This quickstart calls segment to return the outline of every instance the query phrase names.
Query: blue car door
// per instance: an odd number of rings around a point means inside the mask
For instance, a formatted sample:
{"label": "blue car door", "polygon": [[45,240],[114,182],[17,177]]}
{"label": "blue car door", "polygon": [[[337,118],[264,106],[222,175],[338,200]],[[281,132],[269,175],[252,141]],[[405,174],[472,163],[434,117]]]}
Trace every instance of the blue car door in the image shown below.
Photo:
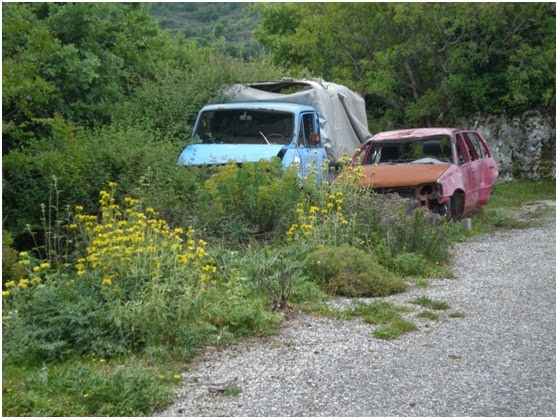
{"label": "blue car door", "polygon": [[303,177],[307,177],[315,173],[319,181],[324,180],[328,173],[326,161],[327,157],[326,153],[321,143],[318,115],[314,112],[301,113],[299,130],[297,142],[297,149],[300,157],[301,173]]}

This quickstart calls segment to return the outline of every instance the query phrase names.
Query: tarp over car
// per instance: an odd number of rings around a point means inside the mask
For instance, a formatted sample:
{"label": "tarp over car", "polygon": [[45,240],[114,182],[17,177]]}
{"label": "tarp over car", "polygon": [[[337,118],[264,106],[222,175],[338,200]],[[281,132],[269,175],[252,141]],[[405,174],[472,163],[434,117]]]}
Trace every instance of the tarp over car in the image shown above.
{"label": "tarp over car", "polygon": [[330,161],[335,162],[345,154],[352,157],[361,144],[371,136],[369,132],[364,99],[360,95],[341,85],[321,80],[301,80],[286,79],[276,82],[263,82],[248,84],[237,84],[223,88],[215,103],[268,102],[276,102],[293,103],[312,106],[319,114],[321,140]]}

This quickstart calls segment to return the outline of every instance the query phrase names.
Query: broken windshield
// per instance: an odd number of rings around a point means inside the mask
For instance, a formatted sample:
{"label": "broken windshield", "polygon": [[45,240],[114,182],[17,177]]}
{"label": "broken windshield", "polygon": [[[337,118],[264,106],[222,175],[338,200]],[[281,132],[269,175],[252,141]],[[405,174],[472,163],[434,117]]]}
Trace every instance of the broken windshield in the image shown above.
{"label": "broken windshield", "polygon": [[453,161],[451,139],[447,136],[435,136],[437,137],[416,138],[401,140],[390,140],[374,142],[368,151],[360,155],[361,164],[365,165],[386,163],[384,164],[409,163],[429,163],[433,164],[446,163],[450,163]]}
{"label": "broken windshield", "polygon": [[215,143],[220,144],[277,144],[286,145],[290,143],[293,137],[294,127],[294,115],[288,112],[265,110],[228,109],[224,110],[213,110],[203,112],[193,137],[204,143],[209,144]]}

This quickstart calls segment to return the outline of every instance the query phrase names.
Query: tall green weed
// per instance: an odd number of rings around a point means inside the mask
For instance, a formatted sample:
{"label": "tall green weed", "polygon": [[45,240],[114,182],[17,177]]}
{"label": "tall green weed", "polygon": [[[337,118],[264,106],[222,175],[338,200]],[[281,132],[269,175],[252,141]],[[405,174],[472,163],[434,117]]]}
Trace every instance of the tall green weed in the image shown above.
{"label": "tall green weed", "polygon": [[294,166],[283,169],[281,161],[277,159],[268,160],[264,159],[257,163],[246,163],[240,166],[233,164],[229,164],[218,167],[216,172],[205,183],[199,199],[197,209],[198,225],[211,235],[220,236],[226,239],[241,241],[246,239],[247,235],[259,233],[272,233],[288,225],[301,192],[299,180]]}
{"label": "tall green weed", "polygon": [[254,289],[234,275],[223,275],[208,249],[208,243],[197,237],[193,229],[171,228],[152,207],[143,208],[137,199],[126,197],[121,205],[115,198],[116,184],[111,182],[109,190],[100,192],[100,216],[86,214],[82,206],[76,206],[74,221],[67,227],[76,246],[71,263],[54,266],[43,260],[37,260],[28,252],[22,252],[18,263],[26,268],[27,274],[18,281],[7,281],[3,293],[3,335],[8,362],[39,362],[86,354],[113,357],[126,352],[166,346],[169,351],[176,350],[186,357],[191,356],[199,344],[226,328],[229,334],[269,333],[278,318],[266,311],[265,300],[253,294]]}

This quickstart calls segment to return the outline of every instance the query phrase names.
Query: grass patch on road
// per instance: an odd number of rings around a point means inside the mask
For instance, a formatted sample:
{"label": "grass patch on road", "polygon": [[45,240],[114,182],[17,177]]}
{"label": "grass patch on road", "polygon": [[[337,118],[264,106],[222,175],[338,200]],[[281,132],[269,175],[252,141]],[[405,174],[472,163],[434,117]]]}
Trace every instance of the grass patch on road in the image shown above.
{"label": "grass patch on road", "polygon": [[387,326],[374,330],[373,334],[376,338],[390,340],[399,338],[403,334],[418,330],[415,324],[409,321],[403,319],[399,319],[391,323]]}
{"label": "grass patch on road", "polygon": [[450,308],[449,304],[446,303],[442,301],[433,300],[427,297],[423,296],[422,297],[418,297],[410,301],[413,304],[415,304],[428,309],[437,310],[445,310]]}
{"label": "grass patch on road", "polygon": [[397,307],[386,302],[380,301],[374,301],[370,303],[365,303],[361,301],[356,301],[353,306],[346,312],[350,316],[358,316],[362,317],[363,321],[369,324],[384,325],[401,319],[400,311],[401,312],[405,310],[401,307]]}

